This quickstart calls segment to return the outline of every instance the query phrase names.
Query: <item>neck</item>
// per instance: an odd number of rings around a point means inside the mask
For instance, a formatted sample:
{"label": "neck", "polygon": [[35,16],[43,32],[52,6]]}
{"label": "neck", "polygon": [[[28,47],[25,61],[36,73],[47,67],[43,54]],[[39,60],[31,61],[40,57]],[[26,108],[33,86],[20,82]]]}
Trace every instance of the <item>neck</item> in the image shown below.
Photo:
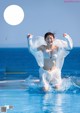
{"label": "neck", "polygon": [[53,45],[47,45],[48,50],[49,49],[53,49],[52,48]]}

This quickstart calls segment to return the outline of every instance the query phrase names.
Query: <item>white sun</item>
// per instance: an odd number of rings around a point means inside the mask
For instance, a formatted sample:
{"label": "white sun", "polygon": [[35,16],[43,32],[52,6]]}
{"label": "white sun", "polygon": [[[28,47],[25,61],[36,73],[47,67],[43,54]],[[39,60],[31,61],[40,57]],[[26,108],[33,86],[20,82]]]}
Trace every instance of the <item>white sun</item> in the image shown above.
{"label": "white sun", "polygon": [[4,11],[4,16],[3,14],[4,18],[4,19],[8,24],[13,25],[17,25],[21,23],[23,21],[24,17],[24,12],[22,8],[20,6],[16,5],[11,5],[7,7]]}

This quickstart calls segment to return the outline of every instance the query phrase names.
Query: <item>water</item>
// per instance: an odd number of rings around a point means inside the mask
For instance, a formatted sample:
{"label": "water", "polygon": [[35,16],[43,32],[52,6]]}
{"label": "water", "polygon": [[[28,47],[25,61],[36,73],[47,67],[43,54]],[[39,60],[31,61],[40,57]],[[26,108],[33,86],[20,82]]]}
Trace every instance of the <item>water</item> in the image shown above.
{"label": "water", "polygon": [[[59,91],[55,91],[55,90],[46,93],[42,91],[41,90],[38,86],[38,84],[34,84],[31,80],[31,79],[36,80],[34,79],[38,79],[38,74],[39,76],[38,70],[39,68],[34,58],[28,51],[26,48],[11,48],[5,49],[7,48],[1,48],[0,51],[0,106],[8,106],[10,105],[14,107],[11,109],[7,109],[6,113],[79,113],[80,111],[80,91],[79,82],[77,85],[73,83],[72,84],[71,77],[75,82],[76,80],[79,81],[80,79],[80,57],[79,59],[80,53],[80,48],[74,48],[65,60],[65,62],[62,70],[63,84],[63,89],[65,90]],[[29,86],[28,84],[29,81]],[[65,77],[67,78],[64,78]]]}
{"label": "water", "polygon": [[[11,110],[7,110],[8,113],[79,113],[80,111],[80,95],[76,94],[65,94],[63,93],[59,94],[61,93],[55,94],[50,93],[46,94],[48,93],[44,94],[31,94],[23,90],[2,90],[4,91],[0,91],[0,105],[13,105],[13,109]],[[74,102],[73,100],[74,98]]]}

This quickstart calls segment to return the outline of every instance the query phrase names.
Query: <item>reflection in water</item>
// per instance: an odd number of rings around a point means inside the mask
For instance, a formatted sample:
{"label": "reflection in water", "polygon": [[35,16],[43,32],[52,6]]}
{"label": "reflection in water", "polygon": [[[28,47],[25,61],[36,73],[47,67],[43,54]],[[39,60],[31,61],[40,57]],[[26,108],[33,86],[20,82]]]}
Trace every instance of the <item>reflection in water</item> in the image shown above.
{"label": "reflection in water", "polygon": [[43,104],[43,111],[46,113],[63,113],[62,105],[63,99],[64,96],[61,94],[55,94],[57,95],[53,94],[47,93],[49,94],[44,95]]}

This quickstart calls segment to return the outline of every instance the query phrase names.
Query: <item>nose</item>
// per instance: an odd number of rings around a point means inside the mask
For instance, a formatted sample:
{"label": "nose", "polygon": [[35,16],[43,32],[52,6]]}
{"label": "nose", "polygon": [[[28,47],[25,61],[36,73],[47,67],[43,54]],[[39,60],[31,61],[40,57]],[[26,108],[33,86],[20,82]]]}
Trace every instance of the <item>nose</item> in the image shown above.
{"label": "nose", "polygon": [[48,40],[51,41],[50,37]]}

